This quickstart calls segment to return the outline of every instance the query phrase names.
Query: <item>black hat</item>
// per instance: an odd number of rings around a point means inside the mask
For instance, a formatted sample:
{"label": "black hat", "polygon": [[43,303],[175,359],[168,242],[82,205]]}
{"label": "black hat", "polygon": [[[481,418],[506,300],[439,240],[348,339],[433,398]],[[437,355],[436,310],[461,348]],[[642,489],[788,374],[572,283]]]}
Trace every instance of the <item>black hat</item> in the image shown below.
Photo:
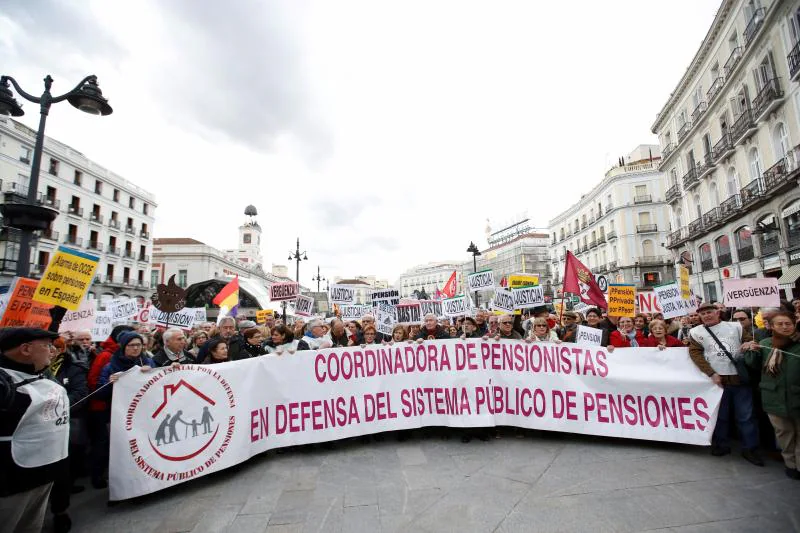
{"label": "black hat", "polygon": [[17,327],[13,328],[5,328],[0,331],[0,351],[7,351],[34,340],[45,339],[53,340],[59,337],[57,333],[37,328],[32,328]]}

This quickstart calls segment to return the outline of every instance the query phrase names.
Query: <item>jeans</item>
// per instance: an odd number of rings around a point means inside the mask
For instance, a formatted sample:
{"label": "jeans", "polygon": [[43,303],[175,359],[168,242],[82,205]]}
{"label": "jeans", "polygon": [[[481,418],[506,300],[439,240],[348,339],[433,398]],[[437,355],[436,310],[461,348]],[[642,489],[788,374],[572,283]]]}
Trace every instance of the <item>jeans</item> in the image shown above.
{"label": "jeans", "polygon": [[742,448],[747,450],[756,449],[759,443],[759,431],[753,417],[753,401],[752,392],[749,386],[737,385],[725,385],[722,397],[716,426],[713,433],[712,445],[717,447],[730,448],[729,429],[731,404],[733,404],[736,421],[741,440]]}

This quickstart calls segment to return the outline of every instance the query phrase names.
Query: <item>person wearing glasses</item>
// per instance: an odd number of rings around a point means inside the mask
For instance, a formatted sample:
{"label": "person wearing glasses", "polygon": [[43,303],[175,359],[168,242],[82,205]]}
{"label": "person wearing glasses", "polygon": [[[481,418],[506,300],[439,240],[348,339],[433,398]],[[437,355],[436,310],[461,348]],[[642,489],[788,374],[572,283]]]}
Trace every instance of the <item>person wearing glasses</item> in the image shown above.
{"label": "person wearing glasses", "polygon": [[449,332],[443,327],[438,324],[437,321],[436,315],[429,313],[424,316],[424,327],[416,334],[416,340],[421,341],[425,340],[446,339],[450,338]]}
{"label": "person wearing glasses", "polygon": [[[135,366],[141,367],[143,371],[148,371],[158,365],[150,358],[142,355],[145,347],[144,337],[138,333],[132,331],[119,334],[119,348],[112,356],[110,361],[104,368],[98,382],[97,396],[102,396],[110,400],[113,390],[113,386],[122,374]],[[110,382],[111,386],[103,388]]]}
{"label": "person wearing glasses", "polygon": [[534,342],[550,342],[561,343],[561,341],[554,330],[550,329],[546,318],[534,318],[532,324],[531,332],[528,339]]}
{"label": "person wearing glasses", "polygon": [[733,321],[739,322],[742,327],[742,331],[753,331],[753,326],[752,317],[749,309],[737,309],[732,316]]}
{"label": "person wearing glasses", "polygon": [[5,328],[0,331],[0,514],[2,518],[1,531],[41,531],[53,482],[65,474],[68,460],[69,422],[69,400],[66,390],[55,381],[45,377],[44,372],[56,354],[52,343],[59,334],[35,328]]}
{"label": "person wearing glasses", "polygon": [[495,340],[506,339],[522,340],[522,335],[514,329],[514,316],[509,314],[505,315],[501,315],[498,320],[498,331],[495,336]]}

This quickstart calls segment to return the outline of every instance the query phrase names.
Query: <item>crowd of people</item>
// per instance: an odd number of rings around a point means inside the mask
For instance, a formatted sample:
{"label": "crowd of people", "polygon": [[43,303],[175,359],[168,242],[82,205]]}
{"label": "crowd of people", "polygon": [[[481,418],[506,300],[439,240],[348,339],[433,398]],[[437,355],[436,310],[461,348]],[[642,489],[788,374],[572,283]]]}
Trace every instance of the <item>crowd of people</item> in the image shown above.
{"label": "crowd of people", "polygon": [[[696,312],[679,319],[666,319],[660,314],[638,314],[634,317],[611,317],[598,308],[554,314],[552,307],[541,306],[523,314],[497,314],[480,309],[473,315],[445,320],[429,314],[418,324],[397,324],[388,335],[377,330],[374,316],[367,314],[359,320],[297,318],[290,324],[271,316],[262,324],[226,316],[217,323],[202,323],[189,333],[177,328],[161,329],[142,324],[118,325],[102,343],[94,343],[89,330],[57,334],[29,328],[0,329],[0,508],[12,520],[0,524],[0,532],[42,521],[48,498],[56,531],[69,531],[71,523],[68,511],[70,495],[86,489],[77,481],[86,476],[95,489],[107,488],[110,408],[114,385],[122,373],[135,366],[152,368],[188,364],[216,364],[255,357],[301,356],[304,351],[338,347],[448,339],[515,339],[527,342],[573,343],[577,341],[579,325],[601,330],[601,344],[610,351],[635,347],[671,348],[685,346],[696,367],[724,390],[710,453],[716,456],[730,454],[733,416],[744,459],[757,466],[765,465],[758,448],[782,455],[787,477],[799,479],[800,437],[800,299],[777,308],[747,309],[728,309],[718,303],[702,303]],[[26,446],[63,443],[63,453],[54,454],[55,461],[32,461],[21,466],[13,451],[20,424],[29,419],[31,411],[46,408],[33,401],[44,393],[50,394],[64,394],[68,430],[27,435]],[[489,438],[488,430],[462,430],[462,441]]]}

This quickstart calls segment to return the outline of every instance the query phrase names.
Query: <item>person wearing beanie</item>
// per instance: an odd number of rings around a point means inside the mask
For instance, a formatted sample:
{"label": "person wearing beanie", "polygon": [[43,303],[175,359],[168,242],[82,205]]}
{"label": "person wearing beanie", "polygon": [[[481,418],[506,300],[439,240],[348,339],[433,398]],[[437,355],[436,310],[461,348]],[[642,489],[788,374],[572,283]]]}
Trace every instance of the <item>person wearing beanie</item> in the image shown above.
{"label": "person wearing beanie", "polygon": [[[103,475],[108,463],[109,439],[110,404],[106,398],[101,398],[96,395],[89,399],[88,411],[86,420],[90,443],[90,472],[92,485],[99,490],[108,486]],[[95,357],[90,368],[87,379],[88,389],[92,392],[97,389],[102,371],[109,363],[113,354],[119,349],[118,338],[122,333],[133,331],[133,327],[125,325],[120,325],[113,328],[109,337],[101,343],[102,351]]]}
{"label": "person wearing beanie", "polygon": [[106,398],[110,401],[113,393],[113,385],[119,378],[121,374],[136,366],[142,367],[143,371],[157,367],[156,363],[150,358],[142,355],[145,348],[145,340],[142,335],[134,331],[125,331],[118,336],[119,348],[113,355],[110,362],[104,367],[98,384],[97,395]]}

